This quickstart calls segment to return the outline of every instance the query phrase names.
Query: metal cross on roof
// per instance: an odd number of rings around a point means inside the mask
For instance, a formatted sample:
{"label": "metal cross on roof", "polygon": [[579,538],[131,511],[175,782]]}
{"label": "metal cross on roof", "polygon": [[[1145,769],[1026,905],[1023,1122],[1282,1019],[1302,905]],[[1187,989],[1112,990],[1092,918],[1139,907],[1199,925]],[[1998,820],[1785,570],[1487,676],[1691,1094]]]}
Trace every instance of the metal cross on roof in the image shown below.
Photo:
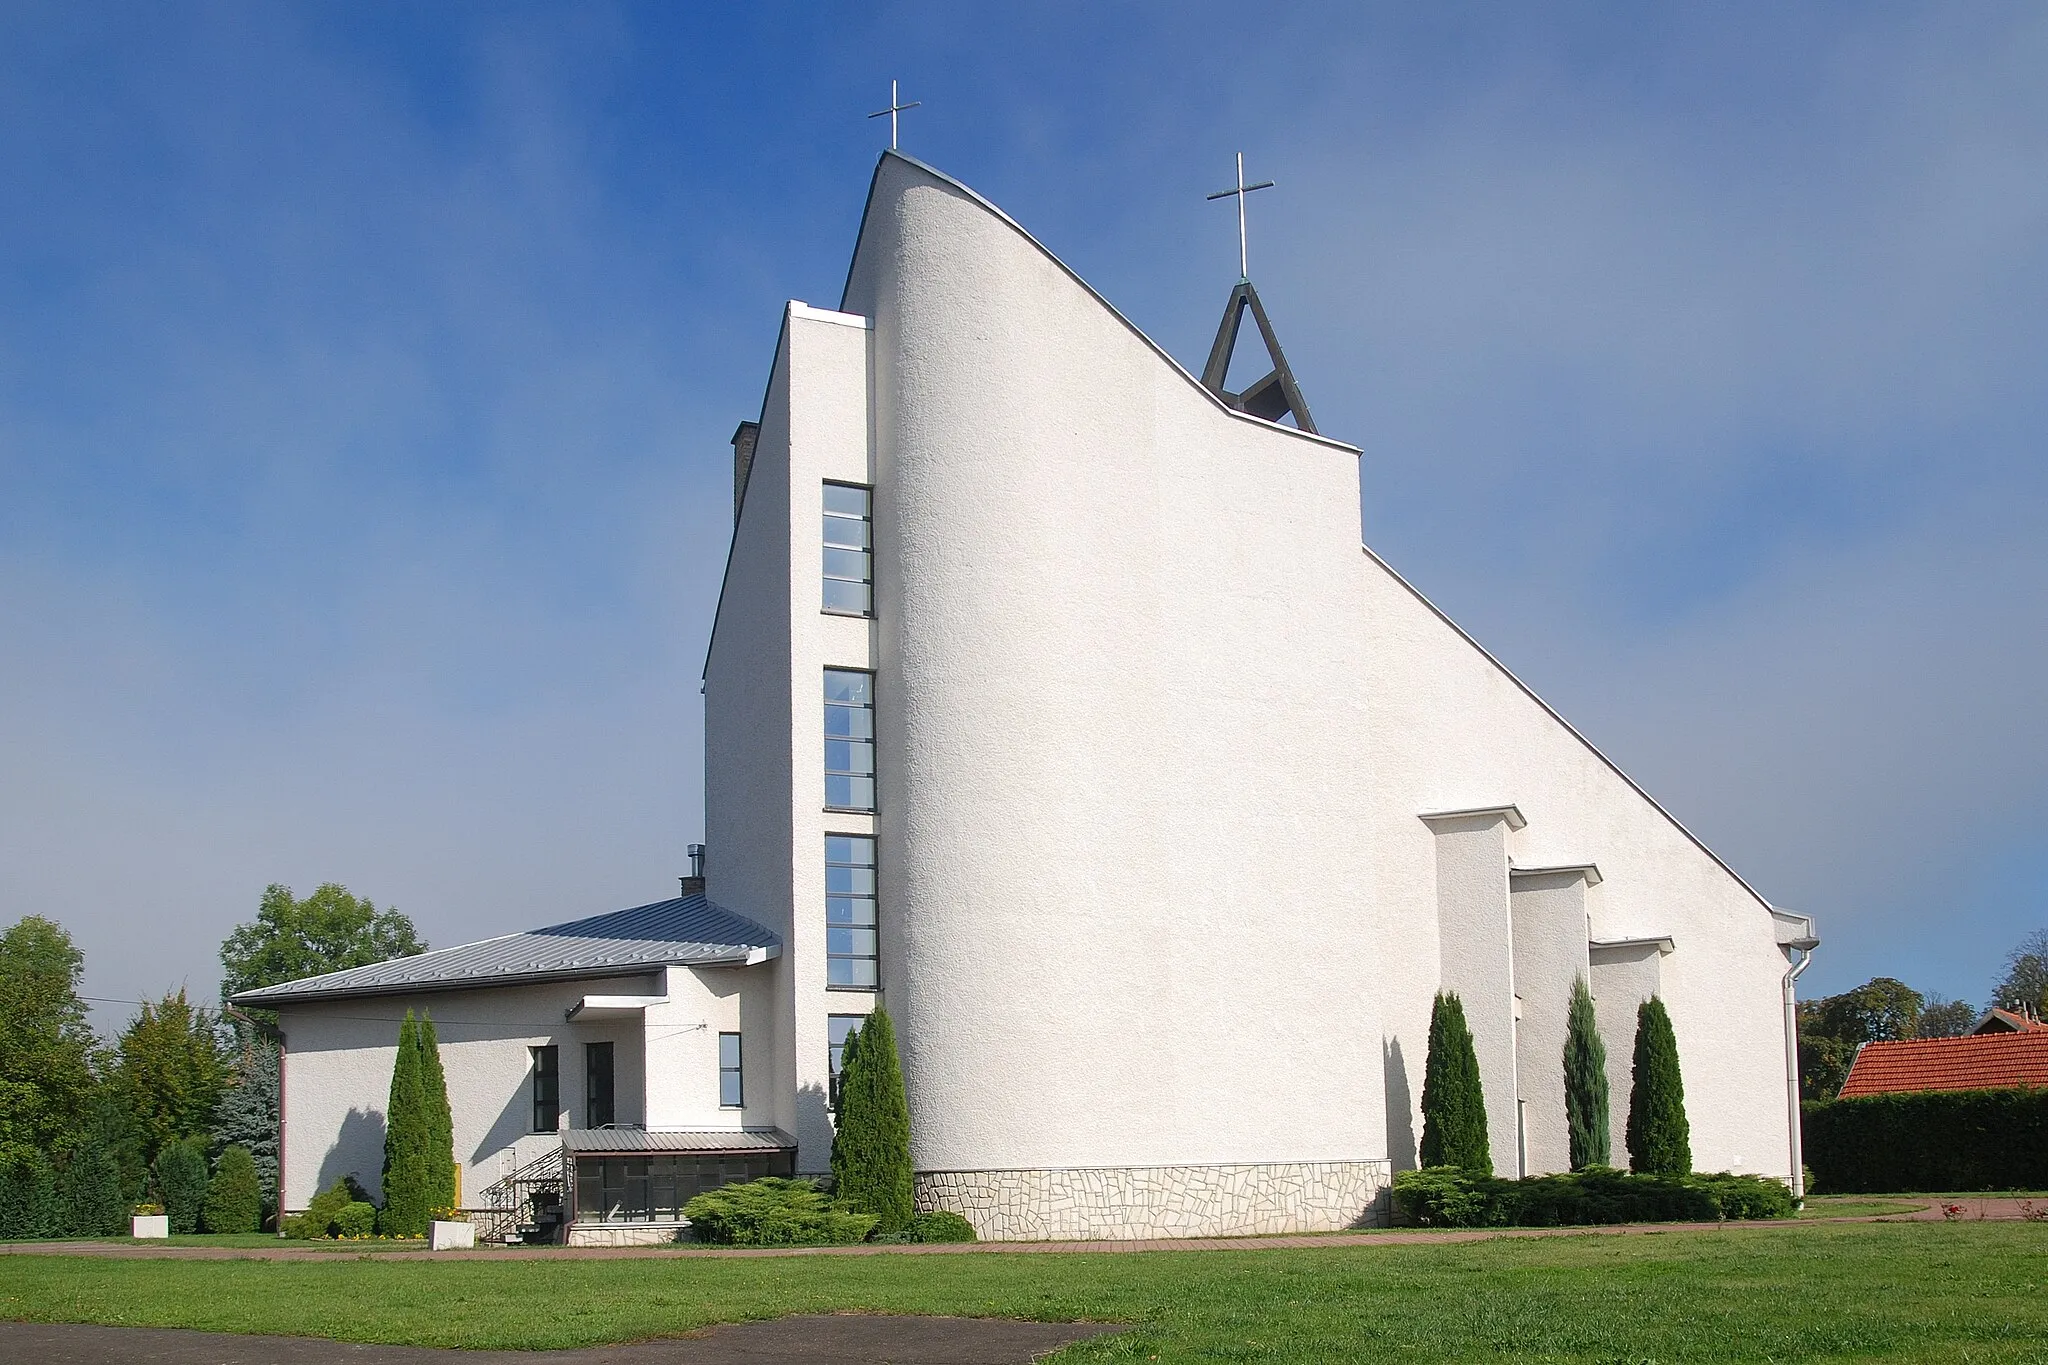
{"label": "metal cross on roof", "polygon": [[1254,191],[1273,187],[1275,182],[1268,181],[1247,185],[1244,180],[1243,155],[1240,151],[1236,156],[1236,187],[1207,195],[1209,201],[1233,196],[1237,202],[1238,224],[1239,230],[1241,279],[1248,280],[1248,265],[1246,231],[1245,196]]}
{"label": "metal cross on roof", "polygon": [[891,103],[888,108],[869,114],[868,118],[878,118],[886,115],[890,118],[891,150],[898,149],[898,115],[903,111],[919,107],[922,102],[914,101],[907,104],[900,102],[898,94],[898,81],[892,78],[891,87]]}

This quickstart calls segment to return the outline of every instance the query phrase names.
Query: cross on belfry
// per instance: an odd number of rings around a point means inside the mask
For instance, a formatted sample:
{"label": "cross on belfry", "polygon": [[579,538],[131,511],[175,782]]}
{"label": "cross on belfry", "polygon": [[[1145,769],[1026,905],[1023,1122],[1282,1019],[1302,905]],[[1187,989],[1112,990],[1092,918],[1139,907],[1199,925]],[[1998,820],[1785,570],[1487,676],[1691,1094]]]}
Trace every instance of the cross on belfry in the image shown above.
{"label": "cross on belfry", "polygon": [[891,105],[886,109],[869,114],[868,119],[877,118],[887,115],[890,119],[891,151],[898,149],[898,115],[903,111],[919,107],[922,102],[901,103],[898,96],[898,82],[892,78],[891,87]]}
{"label": "cross on belfry", "polygon": [[1244,179],[1243,155],[1240,151],[1236,156],[1236,187],[1208,195],[1207,199],[1211,201],[1223,198],[1234,197],[1237,202],[1238,224],[1239,230],[1241,279],[1248,279],[1248,262],[1246,236],[1245,196],[1254,191],[1275,186],[1273,181],[1268,181],[1246,186]]}

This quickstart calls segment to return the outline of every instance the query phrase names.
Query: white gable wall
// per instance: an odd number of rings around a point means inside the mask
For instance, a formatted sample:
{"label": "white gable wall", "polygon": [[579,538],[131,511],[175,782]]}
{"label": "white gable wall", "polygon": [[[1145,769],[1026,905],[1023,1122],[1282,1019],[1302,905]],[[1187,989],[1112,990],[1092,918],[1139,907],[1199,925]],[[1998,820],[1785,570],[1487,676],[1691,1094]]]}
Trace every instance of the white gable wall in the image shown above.
{"label": "white gable wall", "polygon": [[[1360,555],[1367,600],[1364,623],[1374,853],[1370,897],[1384,950],[1387,1031],[1404,1062],[1406,1076],[1389,1075],[1389,1092],[1406,1094],[1414,1107],[1405,1130],[1396,1118],[1395,1147],[1420,1130],[1419,1104],[1431,1002],[1440,962],[1454,955],[1458,945],[1438,943],[1435,840],[1420,813],[1514,803],[1528,821],[1510,840],[1509,852],[1521,867],[1596,863],[1603,878],[1592,908],[1592,937],[1604,940],[1671,936],[1676,950],[1661,962],[1661,986],[1679,1040],[1696,1167],[1790,1174],[1779,983],[1786,965],[1768,909],[1757,897],[1376,558]],[[1623,1088],[1612,1096],[1616,1159],[1625,1162],[1621,1139],[1628,1096]],[[1614,1036],[1605,1007],[1599,1012],[1609,1056],[1630,1054],[1633,1036]],[[1496,1169],[1512,1171],[1514,1148],[1497,1130],[1492,1133]],[[1522,1012],[1564,1011],[1567,999],[1523,999]],[[1515,1082],[1481,1064],[1488,1089]]]}
{"label": "white gable wall", "polygon": [[1367,611],[1358,572],[1355,452],[1224,412],[1037,247],[955,187],[892,158],[881,168],[846,297],[875,320],[881,749],[884,981],[899,1026],[920,1171],[1384,1160],[1377,949],[1366,898],[1365,640],[1344,627]]}

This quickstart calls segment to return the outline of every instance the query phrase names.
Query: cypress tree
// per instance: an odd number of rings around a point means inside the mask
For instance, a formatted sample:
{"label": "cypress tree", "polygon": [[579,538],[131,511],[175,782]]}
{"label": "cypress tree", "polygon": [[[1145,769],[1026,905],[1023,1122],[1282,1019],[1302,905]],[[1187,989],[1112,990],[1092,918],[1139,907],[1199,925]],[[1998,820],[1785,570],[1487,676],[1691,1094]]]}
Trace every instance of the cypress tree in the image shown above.
{"label": "cypress tree", "polygon": [[429,1216],[440,1216],[455,1209],[457,1197],[453,1150],[452,1114],[435,1028],[430,1016],[423,1013],[417,1028],[416,1041],[420,1054],[421,1089],[426,1133],[424,1170]]}
{"label": "cypress tree", "polygon": [[1598,1033],[1593,998],[1583,976],[1575,977],[1568,1013],[1568,1032],[1563,1054],[1566,1105],[1571,1167],[1575,1170],[1611,1163],[1610,1100],[1604,1043]]}
{"label": "cypress tree", "polygon": [[262,1215],[262,1190],[259,1174],[251,1153],[241,1146],[228,1146],[218,1157],[203,1210],[203,1217],[207,1231],[215,1233],[250,1233],[260,1230]]}
{"label": "cypress tree", "polygon": [[1422,1099],[1423,1127],[1419,1155],[1422,1166],[1457,1166],[1483,1178],[1493,1175],[1483,1091],[1473,1040],[1459,996],[1439,991],[1433,1005]]}
{"label": "cypress tree", "polygon": [[0,1163],[0,1239],[20,1240],[55,1237],[63,1234],[66,1219],[54,1171],[42,1151],[33,1151],[11,1163]]}
{"label": "cypress tree", "polygon": [[885,1010],[877,1008],[849,1039],[842,1055],[840,1103],[831,1154],[835,1195],[855,1210],[877,1217],[876,1234],[886,1236],[901,1232],[915,1215],[907,1103],[891,1021]]}
{"label": "cypress tree", "polygon": [[409,1008],[401,1024],[388,1107],[382,1182],[385,1205],[383,1231],[394,1236],[423,1236],[429,1213],[426,1165],[428,1138],[418,1026]]}
{"label": "cypress tree", "polygon": [[1689,1134],[1677,1046],[1669,1015],[1660,998],[1653,997],[1640,1005],[1634,1049],[1631,1095],[1625,1138],[1632,1170],[1639,1173],[1684,1174],[1691,1172]]}
{"label": "cypress tree", "polygon": [[173,1141],[163,1147],[155,1162],[156,1185],[169,1219],[169,1229],[173,1234],[188,1235],[197,1232],[208,1185],[207,1165],[201,1147],[193,1141]]}

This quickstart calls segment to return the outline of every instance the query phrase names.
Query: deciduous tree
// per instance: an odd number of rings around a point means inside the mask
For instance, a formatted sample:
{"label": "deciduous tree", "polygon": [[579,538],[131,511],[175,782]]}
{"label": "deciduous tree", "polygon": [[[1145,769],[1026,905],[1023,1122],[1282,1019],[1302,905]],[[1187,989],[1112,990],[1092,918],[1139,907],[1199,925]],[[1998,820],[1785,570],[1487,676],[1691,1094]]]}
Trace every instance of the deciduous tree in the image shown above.
{"label": "deciduous tree", "polygon": [[96,1085],[91,1061],[96,1040],[87,1021],[87,1008],[77,992],[84,958],[64,929],[49,919],[31,915],[0,932],[0,1164],[23,1161],[33,1153],[51,1154],[69,1147]]}
{"label": "deciduous tree", "polygon": [[1992,1003],[2001,1009],[2030,1012],[2038,1017],[2048,1017],[2048,928],[2032,933],[2018,945],[2008,957],[2006,974],[1994,991]]}
{"label": "deciduous tree", "polygon": [[114,1070],[140,1131],[144,1156],[153,1163],[168,1143],[210,1135],[216,1107],[225,1088],[226,1074],[217,1020],[209,1010],[191,1004],[182,988],[154,1002],[146,1002],[118,1040]]}
{"label": "deciduous tree", "polygon": [[394,908],[379,911],[370,900],[353,896],[340,884],[326,882],[304,899],[295,899],[289,887],[272,883],[261,898],[256,919],[235,929],[221,947],[223,999],[245,990],[421,953],[427,949],[409,918]]}

